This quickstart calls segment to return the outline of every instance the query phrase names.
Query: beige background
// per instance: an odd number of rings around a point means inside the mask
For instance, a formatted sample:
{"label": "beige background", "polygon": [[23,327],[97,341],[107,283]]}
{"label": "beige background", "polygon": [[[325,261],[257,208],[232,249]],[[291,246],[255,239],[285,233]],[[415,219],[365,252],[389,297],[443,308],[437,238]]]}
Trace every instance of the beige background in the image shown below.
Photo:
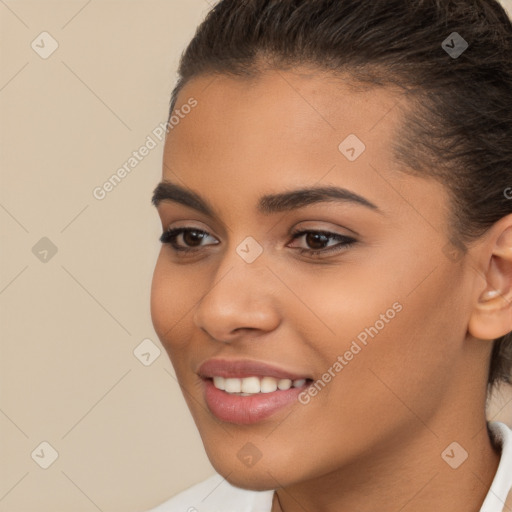
{"label": "beige background", "polygon": [[[0,304],[2,333],[0,363],[0,512],[120,511],[139,512],[165,501],[168,497],[213,473],[174,377],[172,368],[164,352],[146,367],[133,353],[142,340],[151,339],[142,361],[153,360],[160,346],[151,324],[149,308],[150,280],[159,248],[160,223],[149,197],[161,174],[161,142],[101,201],[92,192],[117,171],[165,119],[180,54],[209,7],[207,0],[136,0],[0,1],[0,136],[1,152],[0,223]],[[495,400],[488,416],[512,423],[512,397],[509,390]],[[40,33],[47,30],[60,46],[46,60],[30,46],[34,40],[38,52],[49,51],[52,42]],[[45,470],[38,465],[50,461],[50,448],[38,446],[45,440],[58,452],[58,458]],[[58,251],[46,253],[43,238],[48,238]]]}

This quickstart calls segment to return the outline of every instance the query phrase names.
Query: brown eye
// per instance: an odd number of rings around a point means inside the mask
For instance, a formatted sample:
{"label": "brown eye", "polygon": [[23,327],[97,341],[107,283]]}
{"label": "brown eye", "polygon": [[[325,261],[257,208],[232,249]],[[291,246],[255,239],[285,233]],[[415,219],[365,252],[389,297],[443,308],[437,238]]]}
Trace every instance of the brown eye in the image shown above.
{"label": "brown eye", "polygon": [[182,235],[183,236],[183,240],[187,246],[194,246],[201,245],[201,242],[205,236],[204,232],[188,230],[189,231],[184,231]]}
{"label": "brown eye", "polygon": [[329,237],[324,234],[314,232],[310,232],[306,234],[305,240],[308,246],[313,249],[318,250],[323,249],[325,245],[329,240]]}
{"label": "brown eye", "polygon": [[[197,250],[206,245],[217,245],[215,244],[202,244],[202,241],[212,236],[208,232],[192,228],[174,228],[166,231],[161,235],[160,240],[163,244],[170,244],[175,251],[192,251]],[[178,244],[178,238],[181,236],[184,245]]]}
{"label": "brown eye", "polygon": [[[338,252],[349,247],[357,242],[354,238],[345,236],[340,234],[321,231],[304,230],[293,234],[293,240],[303,237],[306,247],[297,247],[297,250],[302,254],[310,255],[316,257],[320,257],[328,253]],[[325,245],[331,240],[337,241],[338,243],[329,245]]]}

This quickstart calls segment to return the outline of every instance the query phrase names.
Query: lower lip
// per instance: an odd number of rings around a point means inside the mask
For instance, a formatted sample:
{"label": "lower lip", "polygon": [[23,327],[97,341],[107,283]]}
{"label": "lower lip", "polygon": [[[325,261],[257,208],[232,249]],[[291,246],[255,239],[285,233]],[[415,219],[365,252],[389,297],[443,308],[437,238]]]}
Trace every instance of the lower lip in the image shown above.
{"label": "lower lip", "polygon": [[260,393],[249,396],[242,396],[234,394],[230,394],[215,387],[211,379],[203,379],[205,387],[204,392],[207,405],[212,414],[219,419],[226,422],[242,425],[252,424],[263,420],[293,403],[298,401],[298,395],[308,386],[305,385],[299,388],[291,388],[287,390],[278,390],[274,392],[266,393]]}

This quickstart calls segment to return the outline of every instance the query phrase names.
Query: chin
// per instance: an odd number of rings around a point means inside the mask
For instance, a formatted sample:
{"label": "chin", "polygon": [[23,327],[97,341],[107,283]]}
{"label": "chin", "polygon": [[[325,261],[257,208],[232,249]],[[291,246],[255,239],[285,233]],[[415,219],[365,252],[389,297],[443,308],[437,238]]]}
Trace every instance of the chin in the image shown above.
{"label": "chin", "polygon": [[256,491],[262,491],[273,490],[279,487],[289,485],[301,480],[300,475],[291,474],[290,470],[297,469],[296,461],[292,467],[284,460],[274,457],[267,459],[263,457],[252,466],[248,466],[239,460],[235,451],[232,458],[230,450],[217,451],[218,447],[211,450],[206,450],[207,455],[216,472],[223,476],[228,482],[234,486],[244,489]]}
{"label": "chin", "polygon": [[[215,468],[230,484],[236,487],[253,491],[264,491],[273,490],[283,485],[279,475],[274,479],[264,470],[256,471],[254,467],[241,472],[235,471],[229,472],[231,471],[222,472]],[[270,469],[270,473],[275,477],[275,473]]]}

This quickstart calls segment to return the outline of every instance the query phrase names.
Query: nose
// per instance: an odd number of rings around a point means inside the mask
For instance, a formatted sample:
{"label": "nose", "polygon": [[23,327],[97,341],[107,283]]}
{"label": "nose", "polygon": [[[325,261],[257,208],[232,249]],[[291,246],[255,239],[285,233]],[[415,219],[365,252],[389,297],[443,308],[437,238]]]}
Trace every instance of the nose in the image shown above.
{"label": "nose", "polygon": [[235,260],[239,257],[235,253],[234,258],[230,258],[220,265],[205,289],[204,295],[196,306],[193,316],[194,324],[215,340],[230,343],[250,333],[257,335],[276,329],[280,322],[279,308],[276,303],[277,299],[275,278],[261,261],[250,263]]}

